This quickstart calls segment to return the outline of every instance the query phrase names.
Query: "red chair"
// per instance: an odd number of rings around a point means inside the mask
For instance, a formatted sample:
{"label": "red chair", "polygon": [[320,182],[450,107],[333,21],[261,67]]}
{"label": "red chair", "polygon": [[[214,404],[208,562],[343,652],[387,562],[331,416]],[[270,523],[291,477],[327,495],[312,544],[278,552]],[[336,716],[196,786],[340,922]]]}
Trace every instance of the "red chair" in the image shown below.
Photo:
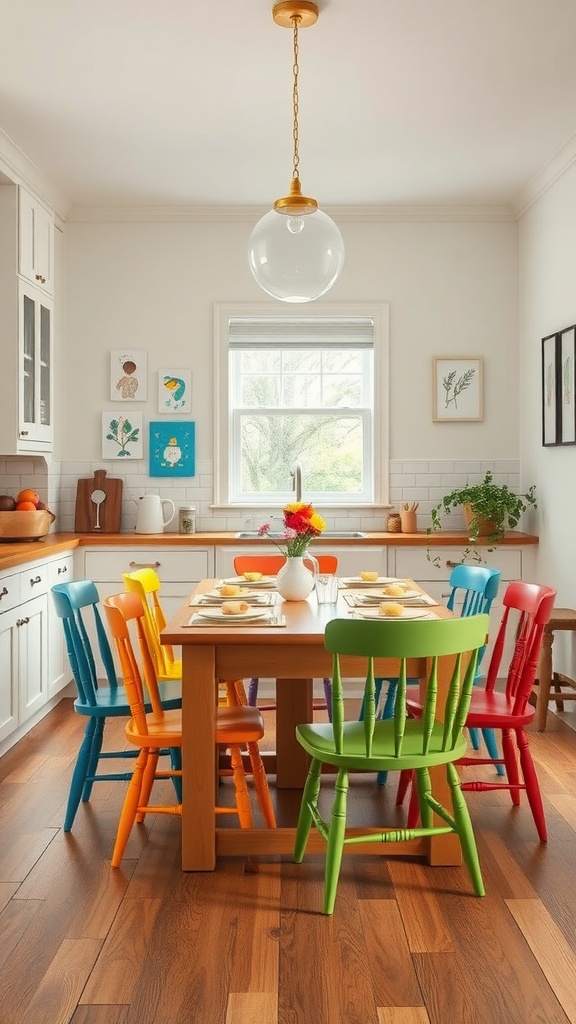
{"label": "red chair", "polygon": [[[556,593],[552,588],[524,582],[513,582],[508,585],[503,598],[504,611],[488,669],[484,688],[474,687],[466,722],[466,728],[501,730],[503,758],[465,756],[457,764],[464,767],[504,764],[506,772],[505,779],[467,781],[464,773],[461,788],[464,792],[482,792],[507,788],[514,805],[519,805],[521,791],[525,790],[541,843],[547,841],[547,831],[540,789],[530,749],[526,728],[535,718],[535,707],[528,703],[537,669],[544,630],[551,617]],[[506,676],[506,687],[503,693],[495,689],[507,641],[514,644]],[[413,828],[418,818],[417,794],[412,790],[407,826]],[[406,702],[410,715],[421,717],[422,706],[417,698],[410,697]],[[402,772],[397,802],[401,802],[401,791],[406,788],[406,775]]]}

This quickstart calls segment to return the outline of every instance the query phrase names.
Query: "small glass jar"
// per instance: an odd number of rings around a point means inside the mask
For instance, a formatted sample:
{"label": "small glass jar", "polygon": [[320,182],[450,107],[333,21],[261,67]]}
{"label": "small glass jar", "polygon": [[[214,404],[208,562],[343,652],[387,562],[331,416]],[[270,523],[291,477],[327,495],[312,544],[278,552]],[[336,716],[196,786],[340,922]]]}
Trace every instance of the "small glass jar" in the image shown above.
{"label": "small glass jar", "polygon": [[196,508],[191,505],[179,506],[179,534],[191,534],[195,533],[196,527]]}

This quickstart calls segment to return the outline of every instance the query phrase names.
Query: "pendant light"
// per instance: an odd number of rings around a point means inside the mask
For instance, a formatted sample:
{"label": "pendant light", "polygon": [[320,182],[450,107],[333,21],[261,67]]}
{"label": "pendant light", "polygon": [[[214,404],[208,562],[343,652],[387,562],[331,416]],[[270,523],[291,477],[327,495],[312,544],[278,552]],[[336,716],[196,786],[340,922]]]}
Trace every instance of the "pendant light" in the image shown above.
{"label": "pendant light", "polygon": [[276,24],[293,30],[293,173],[288,195],[275,201],[274,206],[255,226],[249,239],[249,264],[254,277],[261,288],[275,298],[286,302],[301,303],[316,299],[327,292],[338,279],[344,263],[344,246],[341,233],[334,221],[319,209],[317,200],[302,195],[299,173],[299,95],[298,86],[299,64],[299,28],[313,25],[318,17],[318,4],[309,0],[284,0],[274,5],[272,15]]}

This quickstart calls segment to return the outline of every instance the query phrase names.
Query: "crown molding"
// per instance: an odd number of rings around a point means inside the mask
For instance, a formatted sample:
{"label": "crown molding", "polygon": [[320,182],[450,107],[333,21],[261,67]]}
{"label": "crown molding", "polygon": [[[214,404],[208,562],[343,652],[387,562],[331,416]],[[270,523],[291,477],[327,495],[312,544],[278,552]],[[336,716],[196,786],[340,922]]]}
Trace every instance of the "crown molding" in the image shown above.
{"label": "crown molding", "polygon": [[557,152],[517,194],[512,201],[512,207],[518,219],[526,213],[573,165],[576,161],[576,133]]}
{"label": "crown molding", "polygon": [[71,205],[46,176],[25,154],[1,128],[0,131],[0,171],[15,184],[21,184],[30,190],[61,218],[65,220]]}
{"label": "crown molding", "polygon": [[[75,206],[70,209],[66,219],[68,223],[193,222],[205,223],[240,222],[254,223],[268,210],[259,206],[219,206],[215,205],[195,206],[151,206]],[[426,222],[515,221],[517,216],[511,206],[504,205],[439,205],[341,206],[323,207],[323,210],[339,222],[397,222],[401,221]]]}

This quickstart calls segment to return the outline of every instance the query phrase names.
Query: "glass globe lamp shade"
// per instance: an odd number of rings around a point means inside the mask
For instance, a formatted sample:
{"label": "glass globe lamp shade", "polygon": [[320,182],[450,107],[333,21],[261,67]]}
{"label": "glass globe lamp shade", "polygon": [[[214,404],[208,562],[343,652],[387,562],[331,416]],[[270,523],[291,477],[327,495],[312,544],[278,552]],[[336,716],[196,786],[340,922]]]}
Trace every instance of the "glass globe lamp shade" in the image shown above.
{"label": "glass globe lamp shade", "polygon": [[344,262],[344,243],[339,229],[332,219],[320,210],[302,215],[287,215],[272,209],[257,222],[250,236],[248,250],[250,267],[255,280],[264,291],[273,297],[282,301],[297,303],[309,302],[320,297],[332,287],[340,275]]}

